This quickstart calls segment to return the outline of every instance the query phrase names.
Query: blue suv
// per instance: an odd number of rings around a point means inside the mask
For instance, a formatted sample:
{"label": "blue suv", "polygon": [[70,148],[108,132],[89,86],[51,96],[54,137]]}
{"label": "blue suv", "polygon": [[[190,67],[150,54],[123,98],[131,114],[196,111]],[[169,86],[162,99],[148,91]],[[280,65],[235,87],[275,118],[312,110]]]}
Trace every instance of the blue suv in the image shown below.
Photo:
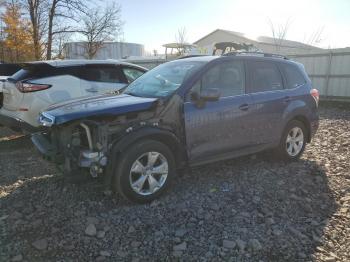
{"label": "blue suv", "polygon": [[302,65],[277,55],[257,53],[230,53],[222,56],[202,56],[185,58],[163,64],[151,70],[136,80],[116,95],[104,95],[92,98],[80,99],[53,106],[40,114],[40,123],[48,129],[43,133],[33,135],[32,141],[45,156],[62,167],[65,173],[72,175],[87,167],[93,177],[103,176],[106,186],[118,192],[129,200],[141,203],[152,201],[165,191],[178,170],[189,167],[254,153],[273,148],[278,156],[286,160],[297,160],[318,128],[318,107],[319,95],[317,90],[312,88],[311,83]]}

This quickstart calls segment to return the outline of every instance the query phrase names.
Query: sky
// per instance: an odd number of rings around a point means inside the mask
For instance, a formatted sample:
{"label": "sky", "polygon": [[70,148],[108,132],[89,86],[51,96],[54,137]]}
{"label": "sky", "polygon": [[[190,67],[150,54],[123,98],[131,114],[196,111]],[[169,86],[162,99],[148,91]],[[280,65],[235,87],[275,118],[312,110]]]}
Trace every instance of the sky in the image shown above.
{"label": "sky", "polygon": [[324,48],[350,47],[350,0],[247,0],[178,0],[174,1],[158,0],[118,0],[122,8],[122,18],[125,22],[123,41],[144,44],[146,51],[158,50],[159,53],[164,53],[163,44],[175,41],[175,36],[179,28],[186,28],[186,38],[188,42],[192,43],[216,29],[223,29],[241,32],[251,37],[262,36],[272,36],[269,20],[276,26],[285,24],[289,20],[289,28],[286,39],[304,42],[308,42],[315,32],[322,31],[321,41],[317,46]]}

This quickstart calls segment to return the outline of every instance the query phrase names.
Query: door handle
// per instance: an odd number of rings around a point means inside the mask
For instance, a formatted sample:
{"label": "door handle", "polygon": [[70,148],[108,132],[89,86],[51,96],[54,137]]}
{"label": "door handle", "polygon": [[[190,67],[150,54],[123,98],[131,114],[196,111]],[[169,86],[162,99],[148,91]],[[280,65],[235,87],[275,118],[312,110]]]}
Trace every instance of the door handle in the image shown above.
{"label": "door handle", "polygon": [[94,93],[98,92],[98,90],[94,88],[88,88],[90,89],[86,89],[86,91]]}
{"label": "door handle", "polygon": [[249,105],[247,104],[243,104],[239,106],[239,109],[243,111],[247,111],[249,109]]}
{"label": "door handle", "polygon": [[286,96],[285,98],[284,96],[284,102],[288,103],[289,102],[291,101],[291,97],[290,96]]}

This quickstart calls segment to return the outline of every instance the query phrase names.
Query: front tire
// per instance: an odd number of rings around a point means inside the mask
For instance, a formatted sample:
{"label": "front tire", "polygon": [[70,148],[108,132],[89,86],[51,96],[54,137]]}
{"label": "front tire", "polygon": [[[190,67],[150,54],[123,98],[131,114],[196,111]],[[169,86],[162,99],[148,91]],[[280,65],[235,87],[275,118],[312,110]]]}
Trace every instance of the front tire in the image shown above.
{"label": "front tire", "polygon": [[175,163],[174,156],[166,145],[157,141],[151,140],[145,140],[133,144],[129,149],[122,153],[116,166],[118,167],[114,171],[114,177],[113,188],[121,194],[125,198],[131,201],[139,203],[145,203],[150,202],[159,197],[168,187],[174,175],[175,169]]}
{"label": "front tire", "polygon": [[307,141],[307,131],[304,124],[297,120],[292,120],[286,126],[281,139],[280,144],[276,151],[278,157],[284,160],[292,161],[299,159],[303,152],[304,152]]}

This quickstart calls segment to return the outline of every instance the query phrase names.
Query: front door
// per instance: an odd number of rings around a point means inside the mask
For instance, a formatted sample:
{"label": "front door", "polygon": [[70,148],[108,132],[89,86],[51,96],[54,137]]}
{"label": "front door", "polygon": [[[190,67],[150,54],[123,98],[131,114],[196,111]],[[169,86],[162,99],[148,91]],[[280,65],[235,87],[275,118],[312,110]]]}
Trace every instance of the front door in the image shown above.
{"label": "front door", "polygon": [[245,67],[243,61],[230,61],[215,65],[204,73],[200,80],[192,87],[191,92],[200,93],[202,90],[215,88],[219,89],[221,96],[218,101],[207,101],[203,106],[198,106],[197,102],[190,98],[185,102],[184,106],[186,137],[187,149],[190,161],[199,161],[214,157],[215,155],[228,153],[249,146],[250,135],[247,117],[250,113],[251,97],[245,93]]}

